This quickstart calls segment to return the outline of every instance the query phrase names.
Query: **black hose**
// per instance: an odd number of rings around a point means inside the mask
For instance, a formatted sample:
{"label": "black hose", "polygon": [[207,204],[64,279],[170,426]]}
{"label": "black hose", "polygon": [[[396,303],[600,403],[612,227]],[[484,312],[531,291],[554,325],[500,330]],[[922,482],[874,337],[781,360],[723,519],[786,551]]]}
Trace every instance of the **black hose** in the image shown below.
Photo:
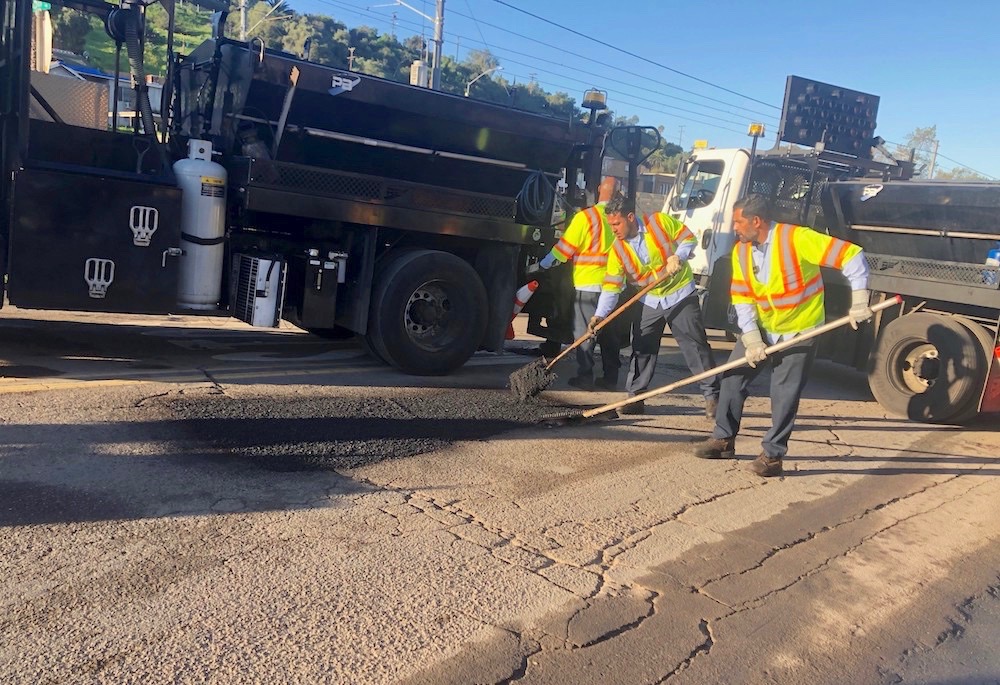
{"label": "black hose", "polygon": [[136,85],[137,103],[144,132],[156,138],[156,132],[151,105],[149,99],[145,73],[142,47],[140,39],[140,31],[142,24],[142,18],[141,11],[137,5],[127,11],[126,31],[126,43],[130,72]]}

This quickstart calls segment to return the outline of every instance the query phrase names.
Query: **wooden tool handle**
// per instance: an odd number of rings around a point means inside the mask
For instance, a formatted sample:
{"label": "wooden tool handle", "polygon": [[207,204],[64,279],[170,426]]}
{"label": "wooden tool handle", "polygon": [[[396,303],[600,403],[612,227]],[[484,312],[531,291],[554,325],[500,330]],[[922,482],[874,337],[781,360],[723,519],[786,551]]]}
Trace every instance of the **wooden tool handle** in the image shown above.
{"label": "wooden tool handle", "polygon": [[[687,378],[653,390],[613,403],[582,412],[582,417],[587,418],[665,393],[686,385],[697,382],[742,366],[749,362],[745,356],[740,359],[731,361]],[[765,353],[770,356],[775,353],[796,345],[805,340],[813,338],[850,323],[850,316],[844,316],[788,340],[780,342],[766,348]],[[876,312],[901,303],[903,299],[898,295],[870,307],[872,311]]]}

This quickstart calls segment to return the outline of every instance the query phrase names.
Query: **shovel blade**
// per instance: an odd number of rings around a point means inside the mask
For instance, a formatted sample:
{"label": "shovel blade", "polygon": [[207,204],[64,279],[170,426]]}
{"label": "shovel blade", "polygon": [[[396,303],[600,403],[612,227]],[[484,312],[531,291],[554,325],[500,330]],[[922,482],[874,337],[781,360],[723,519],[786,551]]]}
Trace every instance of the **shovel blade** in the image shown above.
{"label": "shovel blade", "polygon": [[547,369],[547,361],[543,356],[509,374],[509,386],[514,395],[523,402],[537,395],[555,380],[556,375]]}

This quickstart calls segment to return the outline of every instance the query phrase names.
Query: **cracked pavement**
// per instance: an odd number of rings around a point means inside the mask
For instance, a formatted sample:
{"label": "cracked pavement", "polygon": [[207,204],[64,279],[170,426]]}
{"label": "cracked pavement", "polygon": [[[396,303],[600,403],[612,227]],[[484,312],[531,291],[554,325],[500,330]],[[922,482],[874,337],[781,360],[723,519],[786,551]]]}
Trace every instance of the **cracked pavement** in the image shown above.
{"label": "cracked pavement", "polygon": [[[696,396],[679,391],[647,404],[647,416],[553,428],[537,422],[560,405],[617,399],[617,393],[581,394],[558,384],[544,394],[552,404],[518,405],[501,387],[513,366],[489,363],[435,386],[363,364],[255,380],[199,357],[189,378],[0,394],[0,681],[14,683],[251,683],[904,683],[962,673],[952,652],[997,598],[1000,540],[1000,439],[994,421],[963,428],[925,426],[885,417],[854,374],[820,363],[807,390],[783,479],[763,480],[743,470],[767,426],[767,399],[751,398],[735,461],[702,461],[689,457],[690,442],[709,433]],[[657,380],[677,380],[679,355],[668,348]]]}

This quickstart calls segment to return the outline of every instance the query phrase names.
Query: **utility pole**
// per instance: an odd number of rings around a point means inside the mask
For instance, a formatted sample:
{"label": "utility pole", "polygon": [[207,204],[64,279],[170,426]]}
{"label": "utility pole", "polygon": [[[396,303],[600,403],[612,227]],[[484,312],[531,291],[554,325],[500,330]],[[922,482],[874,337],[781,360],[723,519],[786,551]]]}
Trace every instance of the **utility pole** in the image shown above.
{"label": "utility pole", "polygon": [[441,67],[443,40],[443,32],[444,10],[445,0],[437,0],[436,7],[436,13],[434,23],[434,49],[433,70],[431,76],[430,88],[433,90],[440,90],[441,82]]}
{"label": "utility pole", "polygon": [[239,9],[240,7],[240,41],[247,41],[248,27],[247,2],[249,0],[240,0]]}
{"label": "utility pole", "polygon": [[348,71],[353,71],[353,61],[354,57],[355,47],[349,47],[348,66]]}
{"label": "utility pole", "polygon": [[683,148],[683,134],[685,126],[683,125],[679,125],[678,128],[679,128],[679,132],[678,143],[679,147]]}
{"label": "utility pole", "polygon": [[934,174],[937,154],[938,154],[939,141],[936,138],[934,141],[934,146],[931,159],[929,166],[928,173],[928,179],[931,180],[934,178]]}

